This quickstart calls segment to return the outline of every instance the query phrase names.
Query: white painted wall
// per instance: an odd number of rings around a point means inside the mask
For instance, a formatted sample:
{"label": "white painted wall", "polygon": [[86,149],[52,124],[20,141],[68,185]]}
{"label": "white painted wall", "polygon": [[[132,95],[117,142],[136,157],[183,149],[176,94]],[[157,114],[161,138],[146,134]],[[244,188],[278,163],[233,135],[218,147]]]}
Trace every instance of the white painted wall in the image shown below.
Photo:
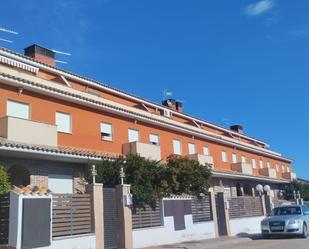
{"label": "white painted wall", "polygon": [[260,233],[260,223],[264,217],[265,216],[260,216],[256,217],[250,217],[235,219],[230,219],[230,226],[231,236],[235,236],[242,233],[254,234],[255,233]]}
{"label": "white painted wall", "polygon": [[133,230],[133,248],[139,248],[160,245],[176,243],[187,241],[200,240],[208,239],[216,237],[215,232],[214,222],[193,223],[192,215],[185,215],[185,219],[186,229],[179,231],[174,231],[174,217],[164,217],[164,226],[160,227]]}
{"label": "white painted wall", "polygon": [[76,236],[59,238],[55,240],[52,240],[51,246],[47,247],[39,248],[37,249],[95,249],[96,247],[96,238],[94,234],[90,235]]}
{"label": "white painted wall", "polygon": [[[10,194],[10,213],[9,236],[9,245],[17,249],[21,249],[22,231],[22,217],[23,209],[22,207],[23,203],[23,199],[34,199],[32,198],[41,199],[45,199],[47,198],[52,200],[52,196],[37,196],[27,195],[29,196],[22,195],[18,195],[12,191]],[[52,239],[52,234],[50,238],[51,245],[47,247],[42,247],[37,249],[96,249],[96,238],[94,234],[86,234],[88,235],[71,236],[63,237],[55,239]],[[52,222],[51,224],[51,232],[52,230]]]}

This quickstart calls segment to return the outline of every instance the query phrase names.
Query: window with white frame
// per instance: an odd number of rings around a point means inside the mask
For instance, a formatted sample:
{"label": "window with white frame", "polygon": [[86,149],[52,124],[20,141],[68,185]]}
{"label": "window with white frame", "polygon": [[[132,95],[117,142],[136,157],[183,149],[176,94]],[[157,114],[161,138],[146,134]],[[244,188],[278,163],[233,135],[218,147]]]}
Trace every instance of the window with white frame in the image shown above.
{"label": "window with white frame", "polygon": [[267,162],[267,168],[271,168],[271,166],[270,162]]}
{"label": "window with white frame", "polygon": [[174,154],[179,155],[181,155],[181,142],[178,140],[173,140],[173,148]]}
{"label": "window with white frame", "polygon": [[246,157],[245,156],[241,156],[241,161],[242,163],[246,163]]}
{"label": "window with white frame", "polygon": [[7,103],[7,116],[8,116],[25,119],[30,119],[30,108],[29,104],[18,102],[10,100],[8,100]]}
{"label": "window with white frame", "polygon": [[290,173],[290,167],[287,166],[286,168],[286,172]]}
{"label": "window with white frame", "polygon": [[209,156],[209,150],[208,146],[204,146],[203,149],[203,154],[207,156]]}
{"label": "window with white frame", "polygon": [[252,159],[252,166],[255,170],[256,166],[257,168],[256,159]]}
{"label": "window with white frame", "polygon": [[222,162],[227,162],[227,153],[224,151],[221,152]]}
{"label": "window with white frame", "polygon": [[189,155],[195,154],[196,152],[196,148],[195,144],[191,143],[188,144]]}
{"label": "window with white frame", "polygon": [[154,134],[150,134],[149,137],[150,143],[154,145],[159,145],[159,136]]}
{"label": "window with white frame", "polygon": [[264,164],[263,160],[260,160],[260,168],[264,168]]}
{"label": "window with white frame", "polygon": [[58,132],[71,133],[72,129],[71,120],[71,115],[67,113],[60,112],[56,112],[56,120],[57,130]]}
{"label": "window with white frame", "polygon": [[285,166],[283,164],[281,167],[281,171],[284,172],[285,172]]}
{"label": "window with white frame", "polygon": [[102,140],[111,141],[113,140],[113,131],[112,124],[108,123],[103,123],[103,121],[100,125],[101,131],[101,138]]}
{"label": "window with white frame", "polygon": [[135,129],[128,129],[128,141],[130,142],[134,142],[139,141],[139,131]]}
{"label": "window with white frame", "polygon": [[235,163],[233,164],[237,163],[238,159],[237,160],[237,155],[238,154],[234,153],[232,155],[232,163]]}
{"label": "window with white frame", "polygon": [[275,167],[276,167],[276,171],[279,172],[280,172],[280,169],[278,164],[276,164]]}

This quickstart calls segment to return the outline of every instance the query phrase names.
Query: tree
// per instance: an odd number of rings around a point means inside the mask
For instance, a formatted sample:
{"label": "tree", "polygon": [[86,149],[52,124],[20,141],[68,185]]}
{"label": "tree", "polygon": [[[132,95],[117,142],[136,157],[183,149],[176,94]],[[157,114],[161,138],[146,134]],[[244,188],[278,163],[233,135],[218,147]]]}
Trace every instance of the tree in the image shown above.
{"label": "tree", "polygon": [[307,184],[303,184],[296,180],[294,180],[285,186],[284,196],[283,194],[284,199],[289,200],[295,199],[294,198],[294,191],[297,192],[299,191],[301,196],[305,201],[309,201],[309,185]]}
{"label": "tree", "polygon": [[184,157],[172,155],[167,160],[165,174],[165,178],[168,183],[168,192],[178,195],[185,194],[198,196],[201,194],[208,194],[211,174],[211,165],[201,165],[197,160],[192,160],[188,157]]}
{"label": "tree", "polygon": [[0,165],[0,194],[5,194],[9,191],[10,187],[10,185],[9,176],[4,167]]}
{"label": "tree", "polygon": [[[208,194],[209,182],[211,175],[211,169],[210,165],[201,165],[198,161],[192,160],[187,157],[173,156],[168,158],[167,162],[163,163],[159,161],[150,160],[137,155],[127,155],[129,156],[116,158],[117,159],[111,161],[105,160],[96,165],[97,172],[96,181],[104,184],[105,187],[114,187],[120,183],[120,169],[123,168],[125,173],[125,183],[131,184],[131,191],[133,195],[134,207],[149,205],[154,207],[157,199],[172,195],[179,195],[184,193],[190,195]],[[89,174],[87,178],[90,183],[92,180]]]}
{"label": "tree", "polygon": [[[97,172],[96,181],[102,183],[106,187],[114,187],[120,183],[120,171],[122,167],[124,169],[125,177],[124,182],[131,184],[131,191],[133,195],[134,206],[142,206],[146,204],[155,205],[156,199],[162,197],[165,193],[164,185],[165,187],[166,185],[163,178],[161,178],[163,170],[163,166],[161,162],[157,161],[151,160],[146,159],[138,155],[129,155],[125,157],[127,158],[121,157],[117,158],[114,160],[104,160],[100,163],[96,165]],[[89,174],[87,178],[90,183],[91,181],[91,177]]]}

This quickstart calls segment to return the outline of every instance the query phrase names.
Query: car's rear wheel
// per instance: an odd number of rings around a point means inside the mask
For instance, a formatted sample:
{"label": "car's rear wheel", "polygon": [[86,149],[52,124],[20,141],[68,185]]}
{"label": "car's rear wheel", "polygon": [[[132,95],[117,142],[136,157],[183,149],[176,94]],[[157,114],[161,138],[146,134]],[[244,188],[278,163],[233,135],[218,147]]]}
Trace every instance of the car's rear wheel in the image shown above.
{"label": "car's rear wheel", "polygon": [[303,227],[303,232],[301,236],[302,238],[306,239],[308,236],[308,229],[306,224],[304,222]]}

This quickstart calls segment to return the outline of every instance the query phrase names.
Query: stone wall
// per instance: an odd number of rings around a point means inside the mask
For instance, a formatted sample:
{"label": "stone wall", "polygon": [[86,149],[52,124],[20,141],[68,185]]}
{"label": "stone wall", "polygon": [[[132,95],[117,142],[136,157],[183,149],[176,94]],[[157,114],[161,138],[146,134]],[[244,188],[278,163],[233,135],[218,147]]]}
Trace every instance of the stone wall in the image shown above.
{"label": "stone wall", "polygon": [[15,166],[23,168],[30,172],[30,184],[33,186],[43,186],[48,187],[48,174],[64,174],[73,176],[73,188],[75,193],[86,191],[82,183],[81,178],[84,174],[86,169],[86,164],[79,164],[73,163],[52,161],[32,159],[12,158],[5,158],[1,157],[0,160],[0,164],[4,166],[8,171]]}

